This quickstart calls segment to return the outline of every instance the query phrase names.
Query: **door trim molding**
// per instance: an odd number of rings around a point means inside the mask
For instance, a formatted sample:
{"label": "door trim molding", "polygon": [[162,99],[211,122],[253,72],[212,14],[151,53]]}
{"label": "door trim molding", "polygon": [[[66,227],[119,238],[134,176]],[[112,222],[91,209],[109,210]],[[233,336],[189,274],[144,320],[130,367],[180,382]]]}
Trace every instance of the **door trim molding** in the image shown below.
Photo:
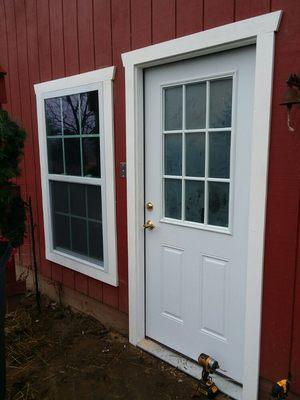
{"label": "door trim molding", "polygon": [[275,33],[279,28],[282,12],[277,11],[256,17],[233,23],[122,54],[122,58],[125,69],[126,100],[127,196],[128,230],[129,318],[129,340],[134,346],[145,338],[145,298],[144,253],[144,186],[143,81],[143,69],[150,67],[206,54],[210,54],[251,44],[256,44],[255,84],[254,93],[250,179],[250,199],[248,237],[247,276],[245,326],[245,334],[243,400],[257,400],[259,377],[261,314],[264,244],[269,140],[273,75]]}

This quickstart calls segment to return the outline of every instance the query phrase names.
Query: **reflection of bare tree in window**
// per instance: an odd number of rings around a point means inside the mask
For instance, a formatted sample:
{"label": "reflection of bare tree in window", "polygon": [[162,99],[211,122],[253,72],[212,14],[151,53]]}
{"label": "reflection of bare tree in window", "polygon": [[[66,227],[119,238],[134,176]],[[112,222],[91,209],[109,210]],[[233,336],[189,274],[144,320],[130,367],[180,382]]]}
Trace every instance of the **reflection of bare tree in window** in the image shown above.
{"label": "reflection of bare tree in window", "polygon": [[[57,135],[62,134],[62,113],[63,115],[63,131],[65,135],[95,134],[99,134],[99,121],[98,114],[99,116],[98,99],[98,91],[94,91],[85,93],[73,95],[68,95],[61,98],[45,99],[45,106],[47,130],[47,135]],[[79,104],[80,106],[80,113],[79,110]]]}
{"label": "reflection of bare tree in window", "polygon": [[60,98],[55,98],[51,99],[46,99],[45,102],[46,125],[47,136],[48,135],[60,135],[62,132],[61,110]]}
{"label": "reflection of bare tree in window", "polygon": [[68,135],[73,135],[80,134],[79,111],[79,95],[68,95],[70,96],[65,96],[63,99],[63,120],[64,134]]}
{"label": "reflection of bare tree in window", "polygon": [[80,98],[81,106],[81,122],[82,134],[99,134],[99,124],[98,117],[99,113],[98,106],[98,94],[99,93],[96,91],[81,94]]}

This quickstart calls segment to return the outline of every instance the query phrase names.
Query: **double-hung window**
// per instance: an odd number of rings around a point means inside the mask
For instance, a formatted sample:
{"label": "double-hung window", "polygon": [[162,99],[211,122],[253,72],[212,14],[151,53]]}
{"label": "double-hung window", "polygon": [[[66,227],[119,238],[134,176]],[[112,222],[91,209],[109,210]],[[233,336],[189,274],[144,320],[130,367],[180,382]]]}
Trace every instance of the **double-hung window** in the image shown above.
{"label": "double-hung window", "polygon": [[113,285],[117,285],[116,237],[113,140],[112,83],[114,72],[114,67],[107,68],[35,85],[37,104],[44,219],[45,230],[46,258],[57,263]]}

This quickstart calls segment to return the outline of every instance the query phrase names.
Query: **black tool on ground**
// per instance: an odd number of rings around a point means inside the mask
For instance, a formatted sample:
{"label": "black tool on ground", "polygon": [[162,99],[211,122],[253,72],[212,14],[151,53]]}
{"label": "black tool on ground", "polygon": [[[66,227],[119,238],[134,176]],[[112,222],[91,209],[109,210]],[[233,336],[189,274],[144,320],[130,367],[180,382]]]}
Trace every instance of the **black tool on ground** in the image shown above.
{"label": "black tool on ground", "polygon": [[198,364],[203,367],[202,373],[202,377],[199,382],[197,390],[201,395],[207,397],[208,399],[212,399],[216,397],[219,392],[219,390],[209,375],[213,373],[220,368],[218,362],[207,354],[201,353],[198,359]]}
{"label": "black tool on ground", "polygon": [[289,373],[289,377],[287,379],[283,379],[279,381],[278,381],[273,385],[271,393],[271,397],[275,399],[282,400],[286,399],[288,396],[288,395],[290,388],[290,383],[291,377]]}

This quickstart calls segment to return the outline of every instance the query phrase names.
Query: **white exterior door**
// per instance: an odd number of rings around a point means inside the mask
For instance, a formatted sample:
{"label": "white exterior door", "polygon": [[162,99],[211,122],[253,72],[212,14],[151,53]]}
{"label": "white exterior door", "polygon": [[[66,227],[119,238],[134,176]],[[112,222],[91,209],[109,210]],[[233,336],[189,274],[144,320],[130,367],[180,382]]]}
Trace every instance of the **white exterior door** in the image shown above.
{"label": "white exterior door", "polygon": [[[145,70],[145,220],[152,220],[156,228],[145,230],[146,274],[146,336],[196,361],[201,351],[209,354],[218,360],[226,375],[239,382],[243,381],[244,326],[250,173],[251,125],[253,109],[255,46],[248,47],[173,63]],[[153,203],[153,209],[146,207],[147,202]]]}

